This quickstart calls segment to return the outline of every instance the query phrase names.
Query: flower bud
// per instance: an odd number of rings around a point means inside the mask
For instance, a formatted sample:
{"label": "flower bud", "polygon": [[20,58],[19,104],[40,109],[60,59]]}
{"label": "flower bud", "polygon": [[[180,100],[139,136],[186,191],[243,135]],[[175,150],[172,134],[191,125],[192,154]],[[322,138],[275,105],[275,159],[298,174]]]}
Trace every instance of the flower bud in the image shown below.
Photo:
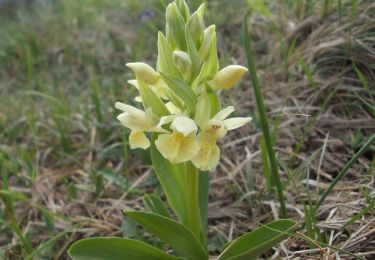
{"label": "flower bud", "polygon": [[188,21],[188,26],[193,40],[196,47],[198,48],[200,44],[203,37],[204,31],[203,20],[202,20],[197,12],[194,12],[191,16]]}
{"label": "flower bud", "polygon": [[190,15],[189,8],[185,1],[186,0],[175,0],[176,6],[177,4],[178,9],[183,17],[186,22],[187,20]]}
{"label": "flower bud", "polygon": [[187,49],[185,35],[185,22],[183,17],[178,9],[177,5],[174,3],[172,3],[168,5],[166,12],[166,22],[167,20],[166,29],[166,36],[169,43],[172,47],[174,49],[179,48],[177,49],[185,50]]}
{"label": "flower bud", "polygon": [[182,75],[185,80],[188,80],[190,76],[192,62],[189,56],[186,52],[180,51],[174,51],[173,54],[173,60],[177,68]]}
{"label": "flower bud", "polygon": [[219,71],[209,83],[209,84],[214,90],[229,89],[231,88],[240,81],[243,75],[248,71],[245,67],[237,65],[230,65]]}
{"label": "flower bud", "polygon": [[130,68],[136,74],[137,78],[143,81],[147,84],[152,85],[156,83],[159,79],[159,76],[157,72],[150,66],[144,63],[136,62],[134,63],[127,63],[126,66]]}
{"label": "flower bud", "polygon": [[203,41],[200,48],[198,52],[198,57],[199,55],[200,62],[203,62],[209,51],[211,46],[212,46],[212,42],[216,35],[215,26],[216,25],[211,25],[211,26],[205,29],[204,32]]}

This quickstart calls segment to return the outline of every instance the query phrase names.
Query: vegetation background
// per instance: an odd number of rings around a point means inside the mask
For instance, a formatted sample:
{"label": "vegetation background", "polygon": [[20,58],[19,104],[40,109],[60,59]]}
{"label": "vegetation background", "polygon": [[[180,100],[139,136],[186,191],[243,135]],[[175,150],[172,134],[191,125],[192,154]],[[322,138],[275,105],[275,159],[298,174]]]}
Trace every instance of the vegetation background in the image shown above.
{"label": "vegetation background", "polygon": [[[27,256],[37,259],[66,259],[69,245],[80,238],[94,236],[125,236],[162,245],[123,215],[124,209],[142,209],[142,194],[155,192],[161,195],[161,189],[152,170],[148,153],[140,150],[130,150],[126,140],[128,133],[116,120],[115,101],[134,104],[135,90],[125,82],[133,76],[123,64],[133,61],[144,61],[154,66],[157,53],[157,30],[164,30],[164,10],[169,1],[165,0],[33,0],[27,1],[0,1],[0,259],[23,259]],[[374,143],[353,163],[320,207],[314,207],[320,195],[343,170],[347,163],[375,131],[375,2],[371,0],[208,0],[207,24],[216,23],[221,68],[231,63],[246,65],[246,54],[241,41],[241,23],[246,12],[250,11],[249,28],[253,38],[258,74],[262,87],[286,197],[288,216],[303,224],[298,237],[292,237],[262,257],[277,259],[331,259],[372,258],[375,254],[375,178],[375,148]],[[223,152],[219,167],[211,174],[209,207],[210,251],[214,256],[227,241],[279,216],[279,205],[270,174],[250,79],[246,78],[238,87],[221,93],[224,103],[235,104],[238,114],[254,116],[252,124],[230,134],[222,142]],[[199,6],[200,0],[187,1],[192,10]]]}

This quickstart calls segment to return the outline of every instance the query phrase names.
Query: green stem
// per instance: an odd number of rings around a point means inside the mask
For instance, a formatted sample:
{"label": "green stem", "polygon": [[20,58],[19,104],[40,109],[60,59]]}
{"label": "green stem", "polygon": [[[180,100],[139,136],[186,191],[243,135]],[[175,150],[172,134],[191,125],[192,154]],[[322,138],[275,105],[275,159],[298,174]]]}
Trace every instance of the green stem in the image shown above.
{"label": "green stem", "polygon": [[208,206],[209,186],[209,172],[203,172],[199,171],[198,173],[199,177],[198,183],[199,189],[199,193],[198,197],[199,203],[201,223],[202,235],[202,242],[203,240],[204,242],[208,227],[207,219],[208,213]]}
{"label": "green stem", "polygon": [[375,140],[375,134],[371,135],[373,136],[370,136],[363,146],[361,148],[350,160],[343,168],[333,181],[331,183],[327,190],[326,190],[320,198],[317,204],[316,205],[316,211],[319,207],[324,201],[328,195],[333,189],[338,182],[343,178],[351,167],[358,159],[367,149]]}
{"label": "green stem", "polygon": [[186,202],[187,207],[186,212],[187,216],[187,227],[194,233],[199,240],[200,236],[200,218],[199,203],[198,196],[199,188],[198,183],[199,175],[197,168],[190,162],[186,164]]}
{"label": "green stem", "polygon": [[263,101],[263,96],[260,87],[259,81],[257,76],[252,47],[250,34],[247,28],[247,15],[246,15],[243,22],[243,31],[244,43],[246,51],[250,74],[255,95],[261,123],[266,145],[268,155],[270,160],[271,172],[273,176],[277,190],[281,208],[283,218],[286,218],[287,214],[281,181],[276,160],[275,154],[272,143],[272,139],[270,134],[269,127],[264,104]]}

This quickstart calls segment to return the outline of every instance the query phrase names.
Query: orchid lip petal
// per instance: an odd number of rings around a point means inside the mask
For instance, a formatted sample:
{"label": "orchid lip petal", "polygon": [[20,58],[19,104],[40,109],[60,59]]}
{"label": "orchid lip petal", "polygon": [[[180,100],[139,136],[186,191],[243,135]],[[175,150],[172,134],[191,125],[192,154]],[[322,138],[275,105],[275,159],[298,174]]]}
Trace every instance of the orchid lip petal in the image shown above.
{"label": "orchid lip petal", "polygon": [[195,122],[191,119],[185,116],[177,116],[172,122],[171,129],[178,132],[184,134],[182,135],[187,136],[194,133],[195,134],[198,130],[198,128]]}

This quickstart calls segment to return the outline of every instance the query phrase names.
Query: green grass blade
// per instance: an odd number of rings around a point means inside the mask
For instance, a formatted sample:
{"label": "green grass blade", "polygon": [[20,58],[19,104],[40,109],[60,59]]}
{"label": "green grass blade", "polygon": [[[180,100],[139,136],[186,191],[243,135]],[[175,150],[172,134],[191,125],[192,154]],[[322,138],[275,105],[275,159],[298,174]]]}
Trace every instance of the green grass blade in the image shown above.
{"label": "green grass blade", "polygon": [[340,229],[343,229],[352,224],[357,220],[361,218],[364,215],[375,207],[375,200],[373,200],[367,207],[363,209],[357,214],[344,224],[344,226]]}
{"label": "green grass blade", "polygon": [[304,61],[302,57],[301,57],[299,53],[297,53],[297,58],[298,62],[302,68],[305,75],[306,76],[309,83],[312,88],[316,91],[319,89],[316,82],[313,77],[313,72],[309,67]]}
{"label": "green grass blade", "polygon": [[269,160],[268,158],[266,145],[264,140],[264,136],[262,136],[260,140],[261,156],[263,169],[263,173],[266,181],[267,187],[270,193],[273,192],[273,187],[275,182],[273,181],[272,174],[270,170]]}
{"label": "green grass blade", "polygon": [[95,112],[97,117],[97,119],[100,124],[104,122],[103,117],[101,106],[100,97],[99,99],[98,83],[96,77],[96,75],[94,74],[92,79],[91,86],[92,89],[91,98],[94,105]]}
{"label": "green grass blade", "polygon": [[245,16],[243,23],[243,29],[244,45],[246,50],[249,69],[251,76],[252,83],[255,95],[261,123],[266,145],[267,151],[269,158],[271,169],[277,190],[281,208],[282,214],[284,217],[287,215],[282,185],[280,177],[278,170],[275,153],[272,144],[272,139],[270,134],[266,112],[263,100],[263,96],[261,91],[259,82],[256,71],[251,41],[251,37],[248,31],[247,26],[247,16]]}
{"label": "green grass blade", "polygon": [[373,136],[370,136],[361,148],[350,160],[343,168],[333,181],[332,181],[330,185],[327,189],[322,195],[316,205],[316,209],[318,209],[322,204],[328,195],[333,189],[338,182],[346,175],[348,171],[351,167],[367,149],[375,140],[375,134],[371,135]]}
{"label": "green grass blade", "polygon": [[[7,162],[4,155],[0,154],[0,172],[2,181],[0,183],[0,201],[2,201],[5,208],[6,214],[10,223],[10,225],[14,232],[19,238],[21,243],[22,248],[29,254],[33,251],[31,244],[27,241],[18,223],[14,213],[13,201],[15,194],[9,190],[8,175],[6,171],[5,166]],[[25,199],[22,194],[15,196],[21,199]]]}

